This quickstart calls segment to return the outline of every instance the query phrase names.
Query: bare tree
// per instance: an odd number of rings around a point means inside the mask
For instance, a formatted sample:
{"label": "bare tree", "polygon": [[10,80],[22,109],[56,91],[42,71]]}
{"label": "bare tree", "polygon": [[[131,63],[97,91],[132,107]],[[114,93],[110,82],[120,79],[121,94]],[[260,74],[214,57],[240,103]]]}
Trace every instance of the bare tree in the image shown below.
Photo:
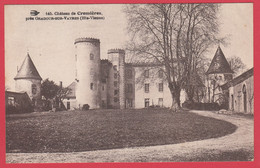
{"label": "bare tree", "polygon": [[246,65],[242,62],[241,58],[236,56],[234,56],[227,58],[227,59],[230,64],[231,69],[234,73],[234,76],[236,76],[245,71],[246,67]]}
{"label": "bare tree", "polygon": [[130,44],[128,48],[139,61],[142,62],[156,63],[162,65],[163,69],[172,97],[172,108],[177,110],[180,106],[180,91],[184,88],[188,93],[191,85],[192,87],[191,80],[192,72],[197,70],[200,64],[200,59],[210,46],[217,41],[216,35],[218,32],[218,26],[216,14],[217,14],[219,6],[216,4],[133,4],[129,5],[126,5],[125,10],[128,20],[128,30],[132,36]]}

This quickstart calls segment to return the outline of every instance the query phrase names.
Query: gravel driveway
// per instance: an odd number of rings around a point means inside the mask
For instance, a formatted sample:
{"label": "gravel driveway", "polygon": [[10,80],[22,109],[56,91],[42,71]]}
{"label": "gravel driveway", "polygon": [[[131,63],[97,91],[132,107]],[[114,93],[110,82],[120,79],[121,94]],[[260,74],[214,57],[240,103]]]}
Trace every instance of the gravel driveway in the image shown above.
{"label": "gravel driveway", "polygon": [[249,119],[241,116],[231,115],[217,114],[205,111],[191,111],[197,114],[227,121],[237,126],[237,130],[233,133],[222,137],[203,140],[199,141],[189,142],[177,144],[146,147],[140,147],[120,149],[104,150],[82,152],[64,153],[6,153],[6,163],[54,163],[85,162],[169,162],[192,161],[213,161],[238,160],[244,155],[251,160],[253,159],[254,147],[254,123],[253,119]]}

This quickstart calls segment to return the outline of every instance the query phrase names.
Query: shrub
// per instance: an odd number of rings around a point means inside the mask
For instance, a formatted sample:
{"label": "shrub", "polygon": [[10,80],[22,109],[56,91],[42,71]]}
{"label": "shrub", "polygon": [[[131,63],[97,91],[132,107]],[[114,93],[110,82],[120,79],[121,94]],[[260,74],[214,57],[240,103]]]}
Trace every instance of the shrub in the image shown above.
{"label": "shrub", "polygon": [[199,103],[186,101],[186,102],[183,103],[182,106],[189,109],[198,110],[220,110],[220,107],[218,103]]}
{"label": "shrub", "polygon": [[88,104],[84,104],[82,108],[82,110],[87,111],[85,110],[89,110],[90,106]]}

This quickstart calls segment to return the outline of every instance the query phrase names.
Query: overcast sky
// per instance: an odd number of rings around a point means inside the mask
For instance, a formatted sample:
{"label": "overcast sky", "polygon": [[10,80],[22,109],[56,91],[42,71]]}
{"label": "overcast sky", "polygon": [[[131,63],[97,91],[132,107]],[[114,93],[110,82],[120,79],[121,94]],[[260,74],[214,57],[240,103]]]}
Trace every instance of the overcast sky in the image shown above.
{"label": "overcast sky", "polygon": [[[62,80],[65,87],[75,80],[75,68],[74,57],[75,53],[74,42],[76,38],[83,37],[92,37],[100,39],[101,43],[101,58],[107,58],[107,50],[113,48],[123,48],[127,40],[126,19],[122,9],[123,5],[119,4],[110,5],[106,4],[103,5],[5,5],[5,65],[6,85],[12,90],[14,90],[14,78],[17,72],[17,66],[20,67],[28,51],[38,71],[43,79],[49,78],[57,83]],[[222,5],[219,16],[221,29],[220,36],[229,36],[229,46],[221,46],[226,57],[239,56],[249,69],[253,66],[253,7],[252,3],[234,3],[232,4],[226,4]],[[38,16],[45,17],[46,12],[75,12],[87,12],[92,11],[97,12],[101,12],[105,18],[104,20],[60,21],[41,21],[37,20],[31,21],[26,21],[26,17],[30,17],[30,10],[36,10],[40,12]],[[216,46],[210,50],[207,56],[212,59],[218,46]]]}

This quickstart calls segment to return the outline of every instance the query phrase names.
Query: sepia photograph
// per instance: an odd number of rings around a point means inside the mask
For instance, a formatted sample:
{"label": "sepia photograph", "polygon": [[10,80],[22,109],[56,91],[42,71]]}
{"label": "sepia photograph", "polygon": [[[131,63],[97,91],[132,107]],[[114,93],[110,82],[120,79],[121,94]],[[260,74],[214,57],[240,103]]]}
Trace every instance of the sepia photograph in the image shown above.
{"label": "sepia photograph", "polygon": [[6,163],[89,163],[170,162],[254,162],[254,76],[253,3],[147,3],[134,4],[4,4],[5,116],[5,154]]}

